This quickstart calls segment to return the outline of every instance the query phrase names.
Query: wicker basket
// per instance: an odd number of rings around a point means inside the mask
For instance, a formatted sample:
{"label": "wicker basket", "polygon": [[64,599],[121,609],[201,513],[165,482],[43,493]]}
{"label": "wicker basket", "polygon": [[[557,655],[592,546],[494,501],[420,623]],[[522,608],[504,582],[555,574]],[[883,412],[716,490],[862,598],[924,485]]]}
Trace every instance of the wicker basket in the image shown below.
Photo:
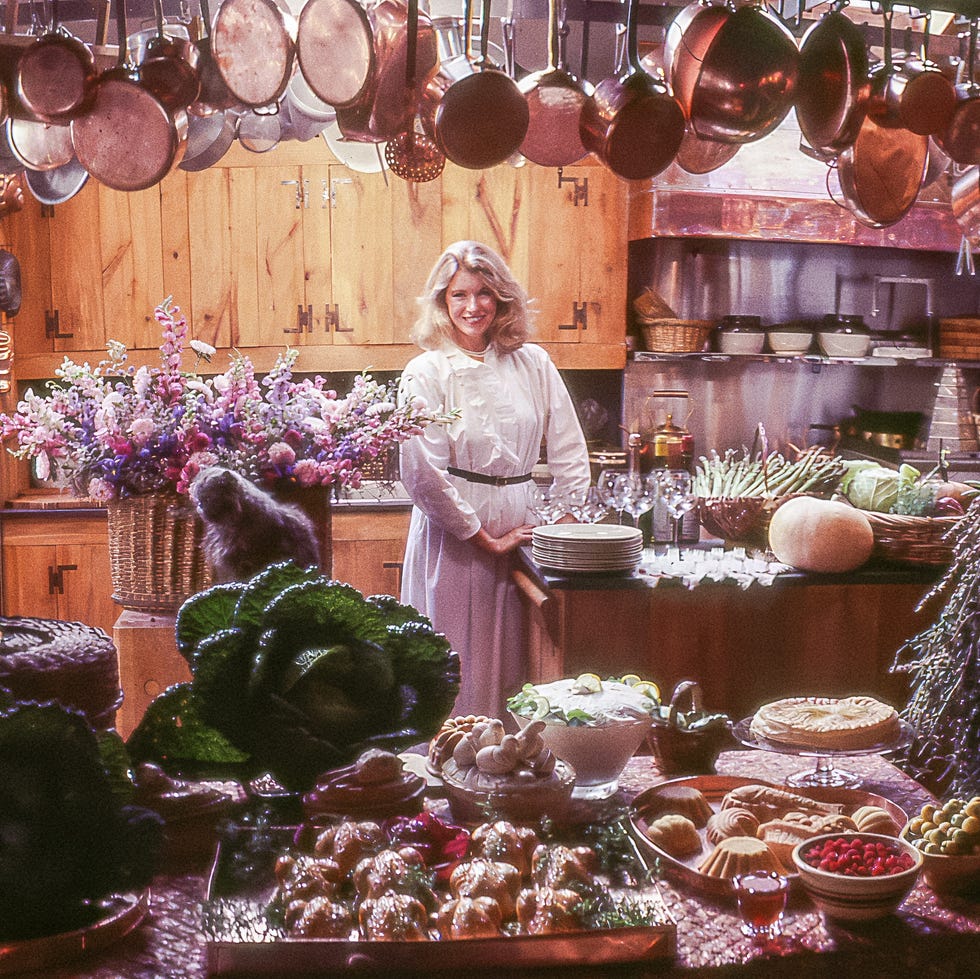
{"label": "wicker basket", "polygon": [[871,524],[874,535],[873,556],[885,560],[904,564],[938,566],[949,565],[953,555],[953,544],[943,539],[961,518],[957,516],[943,517],[921,517],[881,513],[873,511],[863,511]]}
{"label": "wicker basket", "polygon": [[680,725],[678,715],[682,703],[686,702],[691,712],[703,712],[701,688],[695,681],[683,680],[675,687],[670,704],[668,718],[653,722],[648,735],[648,743],[661,774],[668,778],[684,775],[703,774],[714,774],[717,757],[725,747],[732,747],[733,743],[727,718],[719,715],[709,724],[699,729],[690,730]]}
{"label": "wicker basket", "polygon": [[174,493],[152,493],[113,501],[107,503],[110,562],[113,587],[112,599],[127,608],[141,611],[174,612],[190,596],[208,587],[211,578],[200,546],[201,527],[193,511]]}
{"label": "wicker basket", "polygon": [[700,499],[698,505],[701,524],[712,535],[728,542],[752,544],[763,547],[767,546],[769,525],[773,514],[780,505],[797,494],[776,498],[761,496],[737,497],[716,497]]}
{"label": "wicker basket", "polygon": [[698,352],[704,349],[714,327],[712,322],[703,320],[663,319],[648,319],[637,317],[643,333],[646,349],[651,352],[667,353]]}

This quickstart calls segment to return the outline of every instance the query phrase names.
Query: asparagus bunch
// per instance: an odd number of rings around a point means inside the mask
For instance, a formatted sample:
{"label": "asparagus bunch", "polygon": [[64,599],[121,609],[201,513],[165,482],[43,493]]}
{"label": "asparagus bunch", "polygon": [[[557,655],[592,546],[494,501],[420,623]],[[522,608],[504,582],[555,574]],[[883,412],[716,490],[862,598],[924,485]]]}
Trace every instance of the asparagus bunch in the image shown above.
{"label": "asparagus bunch", "polygon": [[760,457],[751,457],[747,452],[740,455],[730,448],[722,455],[713,450],[710,455],[699,457],[692,488],[702,498],[764,497],[776,498],[799,493],[828,494],[837,487],[846,469],[844,460],[827,454],[818,446],[801,451],[792,462],[776,451]]}

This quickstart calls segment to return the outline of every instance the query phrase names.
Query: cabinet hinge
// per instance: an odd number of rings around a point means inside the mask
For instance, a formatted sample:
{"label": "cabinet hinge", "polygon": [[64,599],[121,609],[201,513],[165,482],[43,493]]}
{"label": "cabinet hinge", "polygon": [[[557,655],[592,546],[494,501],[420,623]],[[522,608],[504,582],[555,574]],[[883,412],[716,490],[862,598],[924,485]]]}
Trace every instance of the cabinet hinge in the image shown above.
{"label": "cabinet hinge", "polygon": [[53,204],[43,204],[40,208],[40,217],[50,219],[55,216],[55,208]]}
{"label": "cabinet hinge", "polygon": [[353,178],[330,178],[329,195],[330,207],[335,208],[336,206],[336,186],[339,184],[353,184]]}
{"label": "cabinet hinge", "polygon": [[[286,186],[295,186],[295,208],[299,209],[309,204],[306,200],[306,195],[303,184],[299,179],[291,179],[287,180],[281,180],[281,185]],[[308,184],[308,180],[305,182]]]}
{"label": "cabinet hinge", "polygon": [[313,333],[313,306],[308,304],[305,308],[301,305],[297,305],[297,325],[294,327],[283,328],[283,332],[289,334],[296,334],[304,332]]}
{"label": "cabinet hinge", "polygon": [[558,330],[585,330],[588,326],[588,303],[584,302],[580,303],[573,301],[572,322],[567,324],[558,324]]}
{"label": "cabinet hinge", "polygon": [[64,580],[64,572],[77,570],[77,565],[72,564],[68,565],[57,565],[57,567],[48,566],[49,582],[49,594],[53,595],[58,594],[63,595],[65,583]]}
{"label": "cabinet hinge", "polygon": [[397,586],[400,592],[402,583],[403,569],[403,562],[399,561],[386,561],[382,563],[382,568],[386,570],[394,569],[397,573]]}
{"label": "cabinet hinge", "polygon": [[558,187],[561,188],[564,184],[569,183],[573,184],[574,190],[572,201],[574,206],[578,206],[581,201],[583,207],[587,207],[589,203],[588,198],[588,177],[568,177],[563,174],[563,167],[558,167]]}
{"label": "cabinet hinge", "polygon": [[328,332],[331,327],[335,333],[345,333],[354,332],[354,327],[343,325],[339,313],[339,306],[336,304],[326,306],[326,316]]}
{"label": "cabinet hinge", "polygon": [[73,333],[60,331],[60,310],[45,310],[45,337],[49,339],[72,338]]}

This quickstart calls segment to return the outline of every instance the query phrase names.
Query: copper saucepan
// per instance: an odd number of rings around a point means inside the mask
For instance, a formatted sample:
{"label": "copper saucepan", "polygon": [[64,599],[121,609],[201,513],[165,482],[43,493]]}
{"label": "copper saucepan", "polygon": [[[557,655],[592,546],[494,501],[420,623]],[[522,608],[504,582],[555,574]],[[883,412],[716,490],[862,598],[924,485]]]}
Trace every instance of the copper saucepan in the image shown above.
{"label": "copper saucepan", "polygon": [[90,105],[95,81],[98,74],[92,52],[85,44],[65,29],[58,21],[58,0],[53,0],[53,28],[22,50],[16,62],[15,75],[16,94],[23,106],[35,117],[45,122],[59,124],[66,123]]}
{"label": "copper saucepan", "polygon": [[843,1],[838,0],[833,9],[808,29],[801,40],[798,83],[796,88],[795,109],[800,129],[806,141],[819,157],[832,158],[853,143],[860,130],[871,88],[867,47],[860,29],[840,11]]}
{"label": "copper saucepan", "polygon": [[624,49],[625,67],[620,64],[620,74],[601,80],[582,115],[581,135],[583,143],[608,169],[625,179],[648,179],[663,171],[674,159],[683,139],[686,123],[681,103],[669,93],[665,84],[644,71],[639,61],[637,47],[638,0],[630,0],[627,11],[626,42]]}
{"label": "copper saucepan", "polygon": [[696,133],[703,137],[723,142],[746,143],[760,139],[775,130],[792,108],[798,73],[799,53],[795,39],[786,26],[765,8],[751,4],[734,10],[713,35],[701,65],[691,98],[689,118]]}
{"label": "copper saucepan", "polygon": [[956,85],[957,102],[946,130],[936,136],[936,141],[954,162],[964,165],[980,164],[980,88],[975,79],[976,52],[978,21],[973,19],[970,29],[965,81]]}
{"label": "copper saucepan", "polygon": [[171,108],[185,108],[197,100],[201,90],[201,84],[198,69],[201,57],[199,48],[186,36],[182,36],[172,28],[167,34],[163,13],[162,0],[154,0],[154,9],[156,24],[156,33],[147,40],[143,56],[138,59],[139,74],[141,83],[155,93],[163,104]]}
{"label": "copper saucepan", "polygon": [[520,148],[523,157],[541,166],[556,167],[571,164],[585,156],[587,151],[580,138],[580,125],[584,107],[594,90],[588,82],[583,82],[568,70],[565,64],[563,36],[567,29],[563,10],[559,11],[559,0],[549,0],[549,32],[548,65],[546,69],[527,76],[518,84],[529,106],[529,126]]}
{"label": "copper saucepan", "polygon": [[906,129],[918,135],[932,135],[944,132],[952,117],[956,102],[956,94],[954,86],[937,65],[929,61],[927,52],[920,58],[907,57],[902,63],[897,64],[892,61],[891,33],[892,10],[887,6],[883,11],[884,34],[883,38],[884,60],[871,70],[871,88],[867,105],[867,114],[880,126]]}
{"label": "copper saucepan", "polygon": [[184,109],[169,110],[152,91],[140,83],[137,68],[128,58],[125,2],[117,3],[117,20],[119,59],[116,65],[101,72],[95,84],[95,95],[89,111],[71,121],[71,137],[76,157],[89,173],[105,186],[122,191],[143,190],[159,182],[180,160],[186,147],[187,115]]}
{"label": "copper saucepan", "polygon": [[[479,70],[456,80],[445,93],[436,111],[434,125],[436,140],[447,159],[462,167],[470,169],[487,169],[506,161],[519,149],[526,135],[530,119],[528,105],[516,82],[506,73],[489,65],[488,52],[490,17],[490,0],[483,0],[481,24],[481,53],[476,65]],[[470,14],[471,2],[466,0],[466,43],[469,56]]]}

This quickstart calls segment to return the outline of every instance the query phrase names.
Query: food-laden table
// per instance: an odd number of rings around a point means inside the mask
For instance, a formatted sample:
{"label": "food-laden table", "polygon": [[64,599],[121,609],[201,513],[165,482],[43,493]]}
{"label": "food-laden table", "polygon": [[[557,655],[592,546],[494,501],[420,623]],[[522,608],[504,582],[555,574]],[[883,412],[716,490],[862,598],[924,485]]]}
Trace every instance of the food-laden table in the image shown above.
{"label": "food-laden table", "polygon": [[[697,893],[662,876],[658,884],[677,924],[677,957],[617,968],[582,967],[571,970],[556,963],[562,975],[629,976],[793,976],[918,977],[976,976],[980,954],[980,899],[939,898],[921,881],[896,915],[879,922],[852,927],[827,925],[804,897],[791,900],[780,945],[762,954],[741,933],[732,905]],[[66,967],[25,974],[25,979],[198,979],[207,975],[204,938],[199,926],[205,875],[201,872],[159,875],[152,887],[150,912],[140,927],[112,947]],[[931,797],[925,790],[883,758],[871,755],[847,758],[847,768],[863,777],[862,789],[886,797],[912,813]],[[755,750],[724,751],[717,764],[718,774],[767,779],[775,783],[807,763],[800,758]],[[641,790],[663,779],[649,756],[638,756],[629,763],[617,797],[625,804]],[[514,968],[512,975],[555,975],[554,969],[529,971]]]}
{"label": "food-laden table", "polygon": [[917,608],[939,576],[937,568],[871,565],[849,574],[824,575],[785,573],[752,581],[705,580],[691,588],[676,579],[663,580],[646,573],[648,551],[637,574],[554,574],[536,565],[528,548],[521,548],[514,572],[526,613],[530,680],[540,683],[586,672],[617,676],[631,671],[654,680],[668,693],[682,679],[695,679],[703,690],[705,706],[739,719],[753,712],[761,703],[796,695],[848,696],[861,691],[900,706],[907,700],[906,677],[889,672],[897,649],[933,621],[940,605],[935,599]]}

